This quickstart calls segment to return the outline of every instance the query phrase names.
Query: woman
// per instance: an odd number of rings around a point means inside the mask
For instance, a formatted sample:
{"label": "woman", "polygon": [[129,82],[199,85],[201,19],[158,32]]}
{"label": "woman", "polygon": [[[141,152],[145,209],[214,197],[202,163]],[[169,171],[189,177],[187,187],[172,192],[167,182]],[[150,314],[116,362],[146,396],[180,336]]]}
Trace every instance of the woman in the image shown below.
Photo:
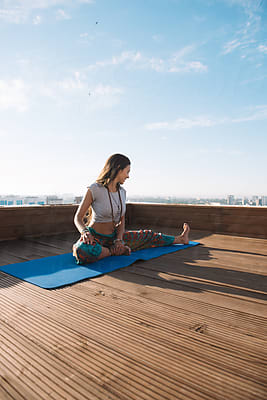
{"label": "woman", "polygon": [[[184,224],[184,230],[182,234],[178,236],[172,236],[159,233],[155,233],[150,230],[129,231],[125,231],[126,195],[126,191],[121,185],[129,178],[130,168],[130,161],[126,156],[119,154],[113,154],[106,162],[104,167],[96,181],[88,189],[75,215],[74,222],[81,235],[80,239],[73,245],[73,252],[78,264],[85,264],[96,261],[108,256],[115,255],[130,255],[132,250],[134,251],[151,247],[156,247],[174,244],[187,244],[189,240],[189,228],[188,224]],[[84,217],[89,214],[91,217],[89,222]]]}

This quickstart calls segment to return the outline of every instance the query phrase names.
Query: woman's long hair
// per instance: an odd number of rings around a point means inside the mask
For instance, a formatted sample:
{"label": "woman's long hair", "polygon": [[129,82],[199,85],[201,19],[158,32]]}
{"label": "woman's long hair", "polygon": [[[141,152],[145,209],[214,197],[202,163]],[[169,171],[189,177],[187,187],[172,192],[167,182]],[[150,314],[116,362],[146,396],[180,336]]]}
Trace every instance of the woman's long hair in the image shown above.
{"label": "woman's long hair", "polygon": [[[104,166],[97,179],[96,180],[97,183],[101,184],[106,187],[115,179],[120,170],[122,170],[131,164],[129,158],[121,154],[114,154],[108,158]],[[92,211],[90,206],[84,218],[84,223],[88,226],[90,222]],[[117,190],[119,190],[120,186],[120,182],[117,185]]]}
{"label": "woman's long hair", "polygon": [[[115,154],[111,156],[110,156],[106,162],[103,169],[102,170],[96,181],[97,183],[101,184],[106,187],[115,179],[120,170],[122,170],[131,164],[129,158],[121,154]],[[117,186],[117,190],[119,189],[120,185],[118,182]]]}

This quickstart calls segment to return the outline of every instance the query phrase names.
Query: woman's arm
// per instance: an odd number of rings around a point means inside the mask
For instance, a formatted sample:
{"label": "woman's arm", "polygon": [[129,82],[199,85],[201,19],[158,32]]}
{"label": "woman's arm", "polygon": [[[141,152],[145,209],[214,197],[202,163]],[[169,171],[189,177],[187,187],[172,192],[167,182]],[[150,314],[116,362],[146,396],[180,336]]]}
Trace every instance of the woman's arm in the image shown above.
{"label": "woman's arm", "polygon": [[74,218],[74,223],[78,230],[81,234],[81,237],[84,243],[91,244],[93,243],[94,239],[92,235],[86,230],[86,226],[84,224],[83,219],[88,209],[92,203],[93,201],[92,193],[91,193],[90,189],[88,189],[82,201],[79,206]]}
{"label": "woman's arm", "polygon": [[126,248],[127,250],[127,255],[131,255],[131,251],[129,247],[124,245],[123,239],[123,235],[125,231],[125,219],[124,215],[121,219],[121,222],[117,229],[117,237],[114,243],[114,255],[120,255],[125,254]]}
{"label": "woman's arm", "polygon": [[123,235],[125,231],[125,216],[122,216],[121,218],[121,222],[117,229],[117,239],[118,239],[122,240],[123,239]]}

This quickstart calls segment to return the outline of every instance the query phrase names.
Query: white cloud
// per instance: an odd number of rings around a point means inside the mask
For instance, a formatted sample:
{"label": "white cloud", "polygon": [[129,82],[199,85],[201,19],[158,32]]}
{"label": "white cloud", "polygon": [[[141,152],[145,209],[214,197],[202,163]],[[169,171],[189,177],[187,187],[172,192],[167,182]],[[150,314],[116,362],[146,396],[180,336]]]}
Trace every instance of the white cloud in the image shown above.
{"label": "white cloud", "polygon": [[67,79],[60,81],[56,82],[56,86],[57,88],[69,91],[70,90],[86,90],[86,86],[84,82],[83,82],[79,79],[75,79],[69,78],[71,79]]}
{"label": "white cloud", "polygon": [[120,88],[113,87],[109,85],[98,84],[90,93],[93,95],[100,96],[108,96],[119,95],[124,93],[124,89]]}
{"label": "white cloud", "polygon": [[185,56],[190,54],[194,51],[195,47],[194,45],[189,45],[187,46],[186,46],[181,49],[173,54],[171,58],[171,62],[175,62],[174,63],[178,62],[183,61]]}
{"label": "white cloud", "polygon": [[110,59],[102,61],[99,61],[94,64],[89,65],[86,69],[87,71],[94,70],[111,66],[118,66],[123,64],[130,68],[146,69],[150,69],[154,70],[158,72],[167,72],[171,73],[178,72],[206,72],[208,69],[208,67],[199,61],[188,61],[184,60],[185,56],[189,54],[194,50],[194,46],[187,46],[174,54],[170,57],[166,59],[151,57],[150,58],[141,54],[141,52],[128,51],[122,52],[119,56],[114,56]]}
{"label": "white cloud", "polygon": [[56,19],[61,20],[68,20],[72,18],[62,9],[58,9],[60,10],[57,10],[56,15]]}
{"label": "white cloud", "polygon": [[61,7],[72,7],[76,6],[80,4],[90,4],[94,3],[94,0],[5,0],[0,3],[0,19],[12,23],[25,23],[29,18],[34,11],[39,10],[43,10],[60,6]]}
{"label": "white cloud", "polygon": [[72,77],[61,80],[48,83],[45,85],[39,85],[38,90],[39,95],[50,98],[52,100],[58,105],[62,106],[66,106],[73,103],[83,101],[84,104],[87,104],[87,108],[90,110],[113,107],[119,103],[121,95],[124,95],[124,88],[116,87],[110,85],[106,85],[101,83],[88,87],[86,76],[77,71],[73,75]]}
{"label": "white cloud", "polygon": [[88,102],[87,104],[88,110],[93,111],[99,109],[107,108],[111,108],[119,104],[121,96],[124,94],[124,88],[114,87],[110,85],[105,85],[101,83],[92,87],[88,93],[89,94],[88,98]]}
{"label": "white cloud", "polygon": [[250,109],[248,115],[246,115],[242,117],[232,119],[231,122],[236,123],[250,121],[256,121],[263,120],[267,119],[267,105],[259,105],[261,106],[256,106]]}
{"label": "white cloud", "polygon": [[149,131],[161,130],[176,131],[193,128],[194,127],[210,127],[218,125],[235,123],[239,123],[251,121],[256,121],[263,120],[267,119],[267,105],[263,105],[252,107],[247,110],[247,114],[237,118],[228,117],[220,118],[210,118],[206,116],[199,116],[192,118],[179,118],[174,121],[166,121],[149,123],[145,125],[145,129]]}
{"label": "white cloud", "polygon": [[20,112],[25,112],[29,107],[29,91],[30,87],[21,80],[17,79],[18,80],[12,80],[8,81],[0,80],[0,109],[8,109],[12,108]]}
{"label": "white cloud", "polygon": [[[258,76],[254,78],[242,81],[243,82],[240,82],[241,85],[245,85],[250,83],[255,82],[266,79],[267,78],[267,74],[259,76]],[[255,66],[258,68],[261,66],[259,65]]]}
{"label": "white cloud", "polygon": [[219,148],[210,148],[206,149],[200,149],[196,152],[203,154],[212,154],[214,155],[219,154],[231,156],[235,157],[237,156],[241,156],[245,154],[243,151],[237,150],[230,150]]}
{"label": "white cloud", "polygon": [[123,52],[120,56],[116,56],[112,57],[112,59],[111,63],[114,65],[118,65],[126,62],[129,61],[133,63],[134,63],[138,62],[142,60],[142,57],[140,52]]}
{"label": "white cloud", "polygon": [[123,52],[118,56],[114,56],[110,59],[102,61],[98,61],[94,64],[88,65],[85,70],[95,70],[100,68],[104,68],[112,65],[116,66],[127,63],[136,63],[140,61],[141,61],[142,57],[140,52],[126,51],[127,52]]}
{"label": "white cloud", "polygon": [[14,23],[18,23],[25,22],[25,21],[27,17],[27,11],[21,8],[19,9],[15,8],[13,9],[9,9],[1,8],[0,11],[0,20],[3,20],[7,22]]}
{"label": "white cloud", "polygon": [[36,25],[40,24],[42,19],[41,16],[37,15],[38,16],[35,16],[33,20],[33,24]]}
{"label": "white cloud", "polygon": [[222,54],[226,55],[235,51],[239,50],[243,56],[242,58],[245,58],[253,52],[254,52],[257,46],[257,39],[256,41],[257,34],[261,29],[261,13],[263,10],[263,2],[260,0],[225,0],[228,4],[242,7],[244,12],[247,17],[247,21],[236,31],[234,35],[235,37],[226,43],[224,45]]}
{"label": "white cloud", "polygon": [[65,103],[72,100],[76,96],[80,96],[83,91],[87,96],[87,89],[88,89],[86,81],[82,78],[80,72],[75,72],[72,77],[71,77],[57,81],[52,81],[45,84],[41,84],[37,85],[37,91],[39,95],[52,98],[57,101],[63,102],[62,101],[63,98]]}
{"label": "white cloud", "polygon": [[172,67],[169,68],[169,72],[206,72],[208,71],[208,67],[205,65],[198,61],[194,61],[190,62],[186,62],[180,63],[180,65]]}
{"label": "white cloud", "polygon": [[265,54],[267,54],[267,45],[259,45],[258,48],[259,51]]}
{"label": "white cloud", "polygon": [[203,127],[209,127],[215,125],[216,125],[216,121],[212,120],[207,117],[201,116],[202,117],[190,118],[179,118],[174,121],[170,122],[159,122],[146,124],[145,127],[146,130],[172,130],[189,129],[196,126]]}
{"label": "white cloud", "polygon": [[241,42],[239,40],[235,39],[231,41],[226,43],[224,46],[224,50],[223,54],[227,54],[230,53],[237,48],[241,46]]}
{"label": "white cloud", "polygon": [[89,87],[87,79],[78,70],[70,77],[59,81],[41,82],[32,82],[30,84],[20,79],[10,80],[0,80],[0,111],[5,110],[12,109],[19,112],[24,112],[28,110],[32,104],[37,104],[46,98],[51,102],[58,106],[68,106],[77,103],[82,103],[86,105],[87,109],[92,110],[112,107],[118,104],[124,92],[124,88],[101,83],[95,84]]}

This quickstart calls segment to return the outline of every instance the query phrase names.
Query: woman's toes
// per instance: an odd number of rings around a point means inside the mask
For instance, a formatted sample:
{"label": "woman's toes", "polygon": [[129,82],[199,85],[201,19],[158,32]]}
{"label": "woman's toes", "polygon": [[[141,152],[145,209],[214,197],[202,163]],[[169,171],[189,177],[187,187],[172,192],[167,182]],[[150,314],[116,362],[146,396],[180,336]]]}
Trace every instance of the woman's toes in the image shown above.
{"label": "woman's toes", "polygon": [[186,223],[184,223],[183,226],[184,231],[190,231],[190,228],[188,224]]}
{"label": "woman's toes", "polygon": [[126,246],[125,245],[125,250],[124,255],[130,255],[131,254],[131,250],[130,247]]}
{"label": "woman's toes", "polygon": [[188,244],[189,242],[189,236],[190,228],[188,224],[186,223],[184,223],[183,226],[184,231],[183,231],[182,235],[184,244]]}

